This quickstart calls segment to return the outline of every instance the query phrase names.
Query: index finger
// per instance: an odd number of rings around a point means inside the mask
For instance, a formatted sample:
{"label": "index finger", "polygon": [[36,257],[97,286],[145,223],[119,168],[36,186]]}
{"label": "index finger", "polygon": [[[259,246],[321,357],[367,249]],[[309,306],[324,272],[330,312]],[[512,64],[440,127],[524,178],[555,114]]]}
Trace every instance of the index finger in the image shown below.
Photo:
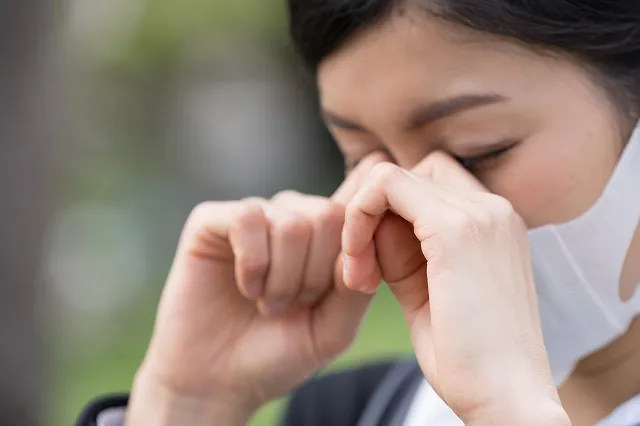
{"label": "index finger", "polygon": [[417,228],[421,219],[427,218],[434,229],[441,228],[442,224],[448,220],[452,210],[452,205],[438,192],[434,183],[391,164],[385,164],[378,167],[363,187],[349,204],[346,215],[342,238],[343,252],[348,256],[357,257],[363,253],[371,242],[380,222],[387,211],[391,210]]}
{"label": "index finger", "polygon": [[456,190],[467,192],[488,192],[487,188],[483,185],[466,169],[452,157],[441,151],[435,151],[428,155],[411,170],[415,174],[429,179],[438,184]]}
{"label": "index finger", "polygon": [[364,182],[370,174],[376,164],[390,161],[390,157],[383,152],[375,152],[364,158],[353,171],[348,174],[343,182],[334,193],[331,197],[332,201],[343,206],[346,206],[359,190]]}

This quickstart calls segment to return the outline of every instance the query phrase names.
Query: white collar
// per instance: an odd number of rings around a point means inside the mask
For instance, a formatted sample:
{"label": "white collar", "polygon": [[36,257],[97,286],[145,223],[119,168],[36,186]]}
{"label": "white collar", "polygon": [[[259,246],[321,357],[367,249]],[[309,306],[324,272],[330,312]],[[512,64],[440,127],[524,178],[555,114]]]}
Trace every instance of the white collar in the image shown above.
{"label": "white collar", "polygon": [[[464,426],[464,424],[438,395],[429,384],[425,381],[420,387],[416,395],[405,420],[404,426]],[[597,426],[633,426],[640,425],[640,394],[620,406],[609,416],[605,419],[599,422]]]}

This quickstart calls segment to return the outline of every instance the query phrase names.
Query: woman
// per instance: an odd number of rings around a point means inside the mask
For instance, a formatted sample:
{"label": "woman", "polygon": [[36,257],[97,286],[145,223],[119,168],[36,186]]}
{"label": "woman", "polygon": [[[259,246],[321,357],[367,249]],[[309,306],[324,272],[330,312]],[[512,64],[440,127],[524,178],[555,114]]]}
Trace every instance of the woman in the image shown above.
{"label": "woman", "polygon": [[[244,425],[261,405],[294,389],[350,346],[381,279],[391,288],[408,321],[417,362],[373,366],[312,381],[294,394],[285,425],[607,425],[626,426],[640,423],[640,323],[634,320],[640,309],[640,227],[640,130],[634,134],[640,115],[640,4],[635,0],[558,0],[551,2],[525,0],[289,0],[294,43],[316,76],[324,118],[346,158],[348,178],[329,200],[285,191],[272,199],[201,204],[188,219],[160,305],[153,339],[138,374],[126,413],[126,425]],[[91,420],[102,409],[127,402],[116,398],[90,407],[83,418]]]}

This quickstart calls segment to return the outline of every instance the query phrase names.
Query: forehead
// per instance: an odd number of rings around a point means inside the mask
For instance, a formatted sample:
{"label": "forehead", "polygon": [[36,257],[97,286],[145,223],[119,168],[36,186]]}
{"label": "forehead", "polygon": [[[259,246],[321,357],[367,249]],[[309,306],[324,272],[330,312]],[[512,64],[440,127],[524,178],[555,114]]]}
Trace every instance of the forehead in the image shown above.
{"label": "forehead", "polygon": [[482,92],[508,93],[526,88],[535,90],[534,83],[541,80],[540,75],[552,71],[558,75],[559,61],[539,55],[523,47],[477,32],[414,14],[393,15],[381,24],[360,33],[334,54],[321,63],[317,73],[322,105],[326,109],[353,115],[366,109],[371,111],[376,106],[384,106],[385,113],[394,112],[400,113],[414,101],[434,101],[463,93]]}

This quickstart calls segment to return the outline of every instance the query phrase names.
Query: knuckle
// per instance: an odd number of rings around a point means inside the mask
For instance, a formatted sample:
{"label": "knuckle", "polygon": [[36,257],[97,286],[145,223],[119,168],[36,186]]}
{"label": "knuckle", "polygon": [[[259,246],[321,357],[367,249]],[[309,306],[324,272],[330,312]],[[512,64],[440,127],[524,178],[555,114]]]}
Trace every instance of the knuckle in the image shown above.
{"label": "knuckle", "polygon": [[449,222],[452,229],[452,234],[456,240],[467,242],[477,242],[479,239],[480,231],[478,221],[469,213],[459,210],[454,213],[453,212],[449,214]]}
{"label": "knuckle", "polygon": [[242,201],[242,202],[234,218],[233,218],[231,227],[235,229],[242,229],[243,227],[252,225],[264,221],[264,211],[262,206],[263,200],[256,198],[250,198]]}
{"label": "knuckle", "polygon": [[255,205],[259,205],[259,206],[263,205],[266,201],[264,198],[252,196],[253,197],[247,197],[241,200],[243,204]]}
{"label": "knuckle", "polygon": [[209,201],[205,201],[207,202],[202,202],[197,204],[191,211],[188,218],[187,222],[189,223],[198,222],[203,218],[209,215],[216,210],[218,203]]}
{"label": "knuckle", "polygon": [[507,225],[514,223],[515,219],[518,217],[511,203],[503,197],[491,194],[488,194],[485,203],[486,208],[483,213],[483,222],[486,227],[495,227]]}
{"label": "knuckle", "polygon": [[183,228],[183,232],[190,233],[197,233],[204,227],[210,218],[220,212],[226,203],[220,202],[206,201],[198,204],[191,210]]}
{"label": "knuckle", "polygon": [[339,227],[341,228],[344,221],[345,215],[345,208],[337,203],[328,203],[318,209],[315,220],[321,224],[321,226],[326,226],[332,229],[335,227]]}
{"label": "knuckle", "polygon": [[286,190],[276,193],[271,199],[272,202],[277,203],[295,200],[298,200],[304,197],[304,195],[296,191],[292,190]]}
{"label": "knuckle", "polygon": [[401,172],[402,174],[402,169],[396,165],[388,162],[383,162],[375,165],[372,170],[371,174],[375,182],[382,184],[387,183],[392,180],[396,178]]}
{"label": "knuckle", "polygon": [[428,267],[430,272],[433,273],[433,269],[437,267],[442,262],[445,257],[444,253],[446,248],[445,244],[441,240],[441,235],[436,235],[433,239],[424,241],[421,244],[421,250],[425,257],[428,261]]}
{"label": "knuckle", "polygon": [[512,204],[505,198],[497,195],[489,194],[488,199],[489,204],[490,208],[494,215],[500,218],[507,219],[511,218],[515,216],[515,210]]}
{"label": "knuckle", "polygon": [[355,202],[351,202],[346,206],[345,211],[345,221],[346,219],[347,218],[351,218],[359,213],[360,213],[360,206]]}
{"label": "knuckle", "polygon": [[249,200],[245,200],[242,204],[238,212],[238,220],[242,222],[253,219],[258,215],[262,216],[263,212],[262,207],[259,201]]}
{"label": "knuckle", "polygon": [[498,219],[493,213],[490,209],[480,209],[473,213],[474,220],[479,230],[485,230],[492,229],[498,223]]}
{"label": "knuckle", "polygon": [[285,240],[305,238],[311,234],[313,227],[310,221],[301,215],[291,214],[284,217],[279,218],[273,229],[273,235],[278,238],[281,238]]}
{"label": "knuckle", "polygon": [[478,244],[484,235],[487,236],[497,228],[512,225],[518,216],[510,202],[504,198],[496,195],[488,194],[482,207],[472,212],[460,210],[450,213],[448,219],[454,238],[465,243]]}

